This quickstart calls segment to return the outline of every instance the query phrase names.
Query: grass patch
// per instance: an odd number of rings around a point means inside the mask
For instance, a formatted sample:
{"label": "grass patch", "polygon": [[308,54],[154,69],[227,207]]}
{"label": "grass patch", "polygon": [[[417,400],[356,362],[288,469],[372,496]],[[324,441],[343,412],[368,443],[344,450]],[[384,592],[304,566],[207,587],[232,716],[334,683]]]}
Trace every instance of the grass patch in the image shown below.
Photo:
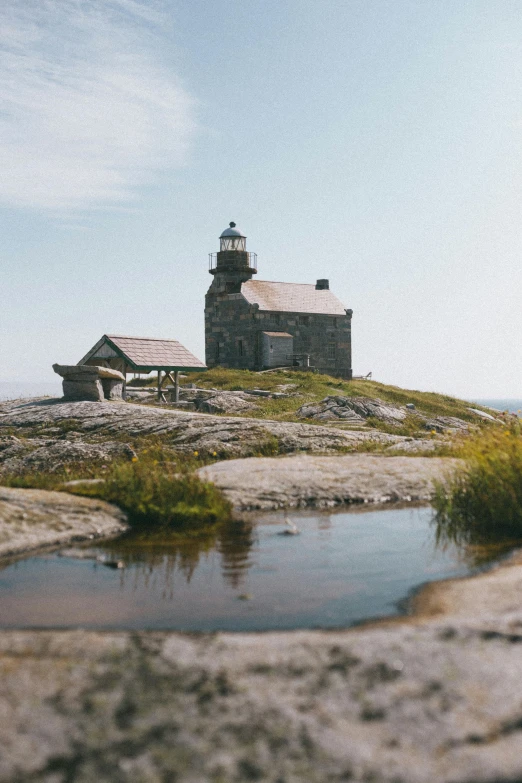
{"label": "grass patch", "polygon": [[[181,458],[169,449],[157,444],[147,449],[143,449],[140,455],[132,461],[112,463],[101,470],[92,465],[70,467],[57,474],[37,473],[1,476],[0,481],[4,486],[66,491],[86,496],[99,498],[117,505],[127,513],[130,525],[145,527],[166,527],[182,530],[200,528],[230,519],[232,507],[220,491],[211,483],[200,480],[194,471],[197,461],[186,458]],[[90,479],[103,477],[103,483],[93,484],[80,484],[73,487],[64,487],[65,481]]]}
{"label": "grass patch", "polygon": [[114,503],[127,512],[130,524],[145,525],[156,525],[181,528],[212,525],[231,516],[231,505],[217,489],[209,482],[203,482],[193,473],[175,473],[139,460],[137,463],[128,463],[115,465],[101,488],[92,487],[97,496]]}
{"label": "grass patch", "polygon": [[[295,385],[289,392],[298,396],[278,400],[259,398],[256,402],[259,410],[246,413],[245,416],[286,420],[296,420],[295,413],[300,406],[306,403],[321,400],[328,396],[361,397],[379,398],[385,402],[400,405],[413,403],[418,411],[430,417],[443,416],[454,416],[467,421],[476,422],[478,417],[468,409],[472,407],[485,410],[481,406],[443,394],[404,389],[370,380],[353,380],[349,381],[318,373],[295,370],[280,370],[266,373],[220,368],[215,368],[205,372],[191,374],[190,380],[200,388],[214,388],[223,390],[260,389],[268,391],[281,391],[280,387],[289,384]],[[407,431],[403,434],[413,434],[416,428],[414,416],[405,425]]]}
{"label": "grass patch", "polygon": [[465,466],[445,483],[439,483],[436,487],[433,503],[437,513],[436,520],[438,538],[460,544],[470,544],[522,537],[522,433],[520,420],[507,422],[503,428],[484,428],[481,433],[470,438],[462,443],[459,454],[465,461]]}

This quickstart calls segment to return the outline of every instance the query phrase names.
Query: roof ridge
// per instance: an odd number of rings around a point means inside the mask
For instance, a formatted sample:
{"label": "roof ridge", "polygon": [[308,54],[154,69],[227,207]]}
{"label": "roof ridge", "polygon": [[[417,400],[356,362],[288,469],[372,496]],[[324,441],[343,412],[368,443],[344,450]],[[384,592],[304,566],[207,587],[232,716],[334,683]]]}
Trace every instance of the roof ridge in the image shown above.
{"label": "roof ridge", "polygon": [[[257,280],[249,280],[245,282],[250,283],[255,283],[253,284],[262,283],[272,283],[280,285],[294,285],[311,286],[315,288],[316,283],[299,283],[279,281],[274,281],[255,279]],[[331,290],[329,289],[315,289],[318,290]]]}
{"label": "roof ridge", "polygon": [[104,336],[110,339],[131,339],[152,341],[169,342],[174,342],[179,343],[179,341],[173,338],[158,338],[142,337],[127,335],[121,335],[105,334]]}

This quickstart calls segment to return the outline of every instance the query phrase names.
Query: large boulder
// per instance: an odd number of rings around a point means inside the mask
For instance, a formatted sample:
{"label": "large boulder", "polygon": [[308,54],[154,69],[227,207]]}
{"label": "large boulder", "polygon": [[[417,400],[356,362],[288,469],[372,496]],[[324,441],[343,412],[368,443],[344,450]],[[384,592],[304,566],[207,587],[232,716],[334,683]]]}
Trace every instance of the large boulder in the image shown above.
{"label": "large boulder", "polygon": [[110,368],[85,365],[65,365],[53,364],[53,370],[63,378],[63,394],[65,400],[90,401],[102,401],[106,399],[122,399],[125,378],[123,374]]}

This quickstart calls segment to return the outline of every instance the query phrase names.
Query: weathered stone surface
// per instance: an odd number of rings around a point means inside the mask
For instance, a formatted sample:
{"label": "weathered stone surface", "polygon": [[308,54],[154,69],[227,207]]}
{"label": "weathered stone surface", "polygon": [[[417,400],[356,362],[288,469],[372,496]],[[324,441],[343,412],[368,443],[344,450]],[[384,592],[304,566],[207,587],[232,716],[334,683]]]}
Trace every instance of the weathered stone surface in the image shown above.
{"label": "weathered stone surface", "polygon": [[68,380],[82,381],[86,381],[94,379],[101,378],[124,381],[125,377],[122,373],[114,369],[101,366],[81,365],[65,365],[53,364],[53,370],[62,377]]}
{"label": "weathered stone surface", "polygon": [[[201,412],[210,413],[227,413],[234,414],[247,412],[256,408],[256,403],[252,396],[244,392],[218,391],[207,395],[195,394],[193,400],[197,410]],[[184,394],[183,398],[190,402],[190,395]]]}
{"label": "weathered stone surface", "polygon": [[520,607],[508,617],[481,617],[468,623],[452,619],[341,632],[187,635],[177,633],[3,632],[0,638],[0,780],[90,783],[95,780],[128,781],[161,781],[235,783],[257,780],[269,783],[339,783],[343,781],[386,783],[515,783],[522,778],[521,730],[522,614]]}
{"label": "weathered stone surface", "polygon": [[98,367],[86,365],[61,365],[56,363],[52,365],[54,372],[58,374],[63,378],[70,380],[81,381],[86,381],[95,380],[99,377],[98,372]]}
{"label": "weathered stone surface", "polygon": [[[322,421],[331,420],[342,420],[357,424],[364,424],[368,418],[374,418],[392,426],[400,426],[408,415],[416,418],[428,430],[433,430],[440,433],[451,431],[465,430],[469,429],[469,423],[456,417],[429,417],[416,410],[400,405],[393,405],[377,398],[329,396],[319,402],[306,404],[300,407],[297,412],[298,416]],[[473,413],[472,408],[467,409]]]}
{"label": "weathered stone surface", "polygon": [[104,367],[99,365],[97,368],[99,378],[104,379],[109,379],[123,381],[125,380],[125,376],[120,372],[111,368]]}
{"label": "weathered stone surface", "polygon": [[20,473],[29,471],[58,472],[66,465],[90,462],[109,462],[115,459],[130,459],[135,456],[135,452],[127,444],[115,441],[108,441],[101,443],[85,443],[73,437],[75,433],[68,433],[72,439],[35,438],[19,439],[14,436],[0,437],[0,473]]}
{"label": "weathered stone surface", "polygon": [[472,578],[442,581],[428,583],[411,601],[412,612],[416,612],[423,617],[441,618],[446,616],[465,621],[471,618],[475,621],[482,617],[486,623],[488,618],[502,617],[509,619],[522,610],[522,549],[518,549],[497,568],[478,574]]}
{"label": "weathered stone surface", "polygon": [[295,507],[328,507],[345,503],[380,503],[387,502],[429,500],[432,494],[434,480],[442,480],[460,461],[446,458],[376,456],[367,454],[347,454],[338,456],[323,456],[301,455],[276,458],[250,458],[217,463],[200,469],[199,476],[215,483],[226,495],[238,510],[288,508]]}
{"label": "weathered stone surface", "polygon": [[[235,391],[211,389],[193,388],[185,388],[180,389],[180,399],[181,401],[193,404],[195,409],[201,412],[210,413],[242,413],[253,410],[257,407],[255,397],[260,395],[244,390]],[[268,392],[264,393],[267,397],[275,396]],[[281,394],[278,396],[286,396]]]}
{"label": "weathered stone surface", "polygon": [[115,400],[122,399],[124,376],[121,372],[104,367],[84,365],[65,365],[53,364],[53,370],[64,379],[62,383],[64,399],[71,400],[100,401],[104,399]]}
{"label": "weathered stone surface", "polygon": [[102,376],[101,381],[104,397],[106,400],[119,400],[123,399],[123,390],[124,386],[122,381],[112,378],[106,378]]}
{"label": "weathered stone surface", "polygon": [[481,410],[470,407],[469,406],[468,410],[476,415],[481,418],[484,419],[492,421],[496,421],[497,419],[496,417],[491,414]]}
{"label": "weathered stone surface", "polygon": [[197,451],[201,454],[220,454],[241,457],[266,451],[288,453],[297,451],[316,452],[332,452],[357,448],[366,441],[388,444],[408,443],[411,439],[374,431],[346,431],[313,425],[257,419],[228,417],[153,408],[136,404],[129,405],[105,402],[94,404],[90,402],[65,402],[53,400],[41,400],[11,403],[0,403],[0,436],[6,428],[19,428],[37,436],[45,434],[53,427],[65,421],[74,422],[74,426],[82,436],[100,440],[117,436],[160,435],[181,452]]}
{"label": "weathered stone surface", "polygon": [[63,380],[62,385],[64,399],[69,400],[101,401],[104,399],[103,388],[99,380],[87,381]]}
{"label": "weathered stone surface", "polygon": [[455,417],[440,416],[435,418],[425,418],[425,429],[441,433],[448,431],[467,431],[469,428],[469,423]]}
{"label": "weathered stone surface", "polygon": [[384,449],[384,452],[391,454],[398,453],[402,454],[405,453],[413,455],[422,453],[427,454],[435,451],[441,447],[441,440],[436,438],[431,439],[419,438],[414,439],[405,439],[401,442],[392,444]]}
{"label": "weathered stone surface", "polygon": [[150,389],[143,389],[127,386],[126,395],[127,393],[127,398],[132,398],[140,400],[145,399],[152,398],[157,395],[156,390]]}
{"label": "weathered stone surface", "polygon": [[395,406],[378,399],[358,397],[329,396],[317,403],[303,405],[298,411],[298,415],[304,418],[313,418],[318,420],[339,419],[363,423],[367,418],[372,417],[389,424],[395,424],[403,422],[409,412],[404,406]]}
{"label": "weathered stone surface", "polygon": [[[73,541],[108,535],[125,529],[125,515],[119,509],[103,501],[90,499],[58,492],[0,487],[0,558],[44,546],[55,546]],[[0,708],[0,726],[2,724]]]}

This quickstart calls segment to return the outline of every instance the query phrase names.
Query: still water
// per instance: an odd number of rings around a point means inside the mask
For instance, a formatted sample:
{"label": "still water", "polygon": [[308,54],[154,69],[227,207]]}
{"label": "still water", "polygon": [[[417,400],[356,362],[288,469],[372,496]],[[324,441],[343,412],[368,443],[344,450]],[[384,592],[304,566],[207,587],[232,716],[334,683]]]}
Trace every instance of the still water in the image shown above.
{"label": "still water", "polygon": [[290,517],[300,531],[298,535],[284,535],[285,522],[282,514],[261,517],[255,524],[237,523],[201,537],[189,538],[176,536],[156,538],[137,534],[125,536],[109,543],[16,561],[0,570],[0,627],[76,627],[122,629],[247,630],[346,627],[364,619],[393,614],[412,589],[427,581],[467,574],[474,565],[452,545],[442,548],[436,547],[431,508],[410,508],[329,514],[295,513]]}

